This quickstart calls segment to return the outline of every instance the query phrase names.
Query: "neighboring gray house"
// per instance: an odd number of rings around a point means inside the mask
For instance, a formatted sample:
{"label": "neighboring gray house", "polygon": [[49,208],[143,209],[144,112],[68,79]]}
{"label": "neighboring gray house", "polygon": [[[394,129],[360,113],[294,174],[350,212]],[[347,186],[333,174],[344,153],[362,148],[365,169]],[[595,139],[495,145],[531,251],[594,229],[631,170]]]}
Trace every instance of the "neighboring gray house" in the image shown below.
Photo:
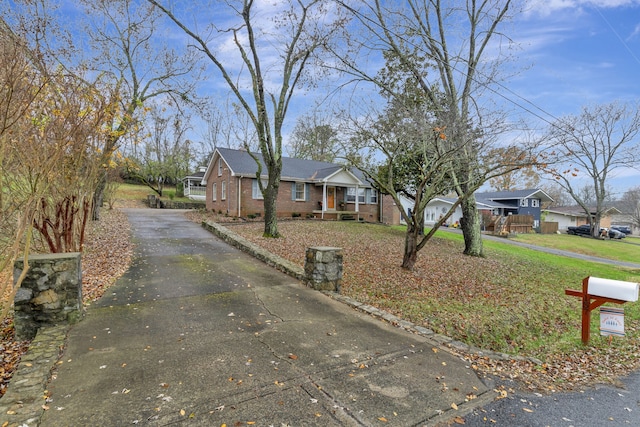
{"label": "neighboring gray house", "polygon": [[[558,231],[566,231],[569,226],[577,226],[589,223],[589,217],[581,206],[576,205],[574,206],[551,207],[543,210],[544,220],[548,222],[558,222]],[[601,218],[600,225],[602,227],[607,228],[616,223],[613,222],[612,217],[621,213],[617,208],[613,207],[607,209]],[[595,214],[595,208],[592,209],[592,214]],[[621,226],[625,224],[617,224]]]}
{"label": "neighboring gray house", "polygon": [[[489,215],[494,216],[525,215],[531,215],[534,219],[533,228],[539,227],[541,218],[541,204],[554,200],[542,190],[538,189],[526,189],[522,190],[475,193],[477,209],[481,212],[485,212]],[[457,199],[456,198],[438,197],[430,201],[425,210],[425,225],[433,225],[447,212]],[[452,225],[459,224],[462,217],[462,211],[459,206],[454,213],[447,221],[447,225]],[[413,204],[409,199],[402,199],[403,208],[407,211]]]}

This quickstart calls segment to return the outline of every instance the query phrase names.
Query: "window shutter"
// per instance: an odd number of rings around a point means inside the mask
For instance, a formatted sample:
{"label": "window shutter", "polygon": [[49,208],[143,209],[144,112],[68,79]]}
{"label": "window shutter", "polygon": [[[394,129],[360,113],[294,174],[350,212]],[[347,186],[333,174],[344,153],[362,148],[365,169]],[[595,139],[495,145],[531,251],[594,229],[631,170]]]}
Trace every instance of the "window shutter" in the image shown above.
{"label": "window shutter", "polygon": [[365,198],[364,202],[365,204],[369,204],[371,199],[371,189],[367,188],[365,190]]}
{"label": "window shutter", "polygon": [[252,198],[257,200],[258,196],[257,197],[259,190],[257,179],[253,179],[252,182]]}
{"label": "window shutter", "polygon": [[292,200],[295,201],[296,199],[296,182],[292,182]]}
{"label": "window shutter", "polygon": [[305,201],[309,201],[310,199],[310,185],[306,183],[305,184]]}

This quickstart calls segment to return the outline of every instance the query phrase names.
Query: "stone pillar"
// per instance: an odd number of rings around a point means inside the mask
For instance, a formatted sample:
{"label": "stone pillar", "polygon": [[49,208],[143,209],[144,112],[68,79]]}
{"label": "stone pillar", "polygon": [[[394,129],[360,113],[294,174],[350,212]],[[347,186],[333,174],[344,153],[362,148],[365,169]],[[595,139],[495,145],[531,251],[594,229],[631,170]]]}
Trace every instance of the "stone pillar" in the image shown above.
{"label": "stone pillar", "polygon": [[317,290],[340,291],[343,268],[343,257],[342,248],[330,247],[311,247],[306,250],[305,271],[305,284]]}
{"label": "stone pillar", "polygon": [[[34,338],[40,326],[44,326],[74,323],[82,318],[82,286],[81,253],[61,253],[58,254],[30,255],[28,259],[29,269],[14,299],[14,320],[16,340],[29,340]],[[24,260],[16,260],[14,267],[14,285],[24,269]]]}

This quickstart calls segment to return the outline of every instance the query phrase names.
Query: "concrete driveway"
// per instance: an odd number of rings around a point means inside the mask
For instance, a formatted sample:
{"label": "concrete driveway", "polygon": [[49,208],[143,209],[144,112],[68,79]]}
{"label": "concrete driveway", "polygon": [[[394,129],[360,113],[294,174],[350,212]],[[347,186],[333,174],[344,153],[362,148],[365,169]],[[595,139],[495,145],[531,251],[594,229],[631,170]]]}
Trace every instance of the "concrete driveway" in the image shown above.
{"label": "concrete driveway", "polygon": [[137,247],[131,267],[101,300],[89,307],[85,319],[70,330],[64,353],[49,385],[51,399],[40,423],[44,426],[194,425],[319,426],[412,426],[435,425],[489,402],[495,395],[466,364],[443,349],[436,341],[401,330],[353,309],[303,285],[226,244],[182,216],[180,211],[144,209],[126,210]]}

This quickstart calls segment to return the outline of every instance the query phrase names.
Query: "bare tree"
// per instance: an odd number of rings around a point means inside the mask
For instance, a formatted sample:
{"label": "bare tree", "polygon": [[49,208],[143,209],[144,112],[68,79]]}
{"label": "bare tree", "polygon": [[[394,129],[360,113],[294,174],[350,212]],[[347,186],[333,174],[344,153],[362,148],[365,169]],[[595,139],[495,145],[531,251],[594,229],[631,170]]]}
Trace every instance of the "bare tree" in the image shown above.
{"label": "bare tree", "polygon": [[554,182],[546,182],[541,186],[543,191],[548,194],[553,201],[546,205],[542,206],[542,208],[556,207],[561,206],[566,206],[575,203],[571,197],[561,186]]}
{"label": "bare tree", "polygon": [[[193,101],[195,84],[198,78],[195,51],[177,52],[171,44],[159,42],[160,24],[162,16],[152,5],[131,0],[83,0],[89,23],[88,30],[92,51],[96,56],[90,61],[98,70],[112,77],[112,84],[120,93],[121,105],[111,112],[112,117],[111,124],[112,131],[102,150],[103,162],[108,163],[119,146],[123,136],[136,128],[139,118],[135,116],[147,100],[164,96],[173,97],[176,106],[186,101]],[[98,181],[94,198],[93,218],[98,220],[106,175],[102,175]]]}
{"label": "bare tree", "polygon": [[194,158],[191,146],[191,141],[186,138],[186,134],[190,127],[189,116],[177,114],[165,103],[160,104],[154,103],[146,109],[149,111],[145,117],[143,137],[136,144],[137,154],[131,157],[127,167],[127,173],[145,184],[161,197],[166,185],[177,185],[178,181],[187,174]]}
{"label": "bare tree", "polygon": [[[538,187],[541,180],[537,168],[532,165],[526,165],[522,167],[492,178],[488,180],[490,187],[496,191],[510,191],[518,189],[530,189]],[[521,163],[526,159],[521,158],[522,152],[515,147],[498,147],[491,151],[497,156],[499,162],[504,163],[510,162],[516,165]]]}
{"label": "bare tree", "polygon": [[567,191],[590,219],[592,237],[598,237],[601,217],[608,207],[606,203],[608,196],[607,187],[608,181],[617,170],[636,166],[640,160],[640,141],[638,137],[640,130],[640,109],[635,105],[614,102],[607,104],[584,107],[580,115],[566,116],[553,123],[546,139],[549,144],[545,157],[548,165],[545,169],[562,188]]}
{"label": "bare tree", "polygon": [[[501,50],[501,43],[509,40],[497,30],[506,18],[512,2],[502,0],[454,2],[442,2],[438,0],[406,0],[399,2],[384,2],[376,0],[371,2],[358,2],[358,8],[345,5],[357,18],[368,33],[367,37],[354,41],[361,44],[360,48],[371,52],[380,51],[393,56],[415,79],[420,89],[433,105],[437,105],[436,116],[437,122],[451,148],[458,151],[458,156],[446,165],[452,180],[452,188],[458,195],[463,213],[462,226],[465,243],[464,254],[482,257],[483,249],[479,218],[476,206],[474,192],[496,173],[496,161],[483,156],[498,140],[497,136],[506,131],[503,119],[484,108],[478,96],[497,80],[499,67],[506,57]],[[365,71],[358,60],[340,54],[344,69],[357,78],[371,82],[393,94],[393,90]],[[489,60],[489,48],[493,59]]]}
{"label": "bare tree", "polygon": [[[206,36],[189,27],[167,6],[156,0],[147,0],[158,7],[184,31],[218,70],[249,118],[256,132],[262,159],[267,168],[268,178],[266,187],[261,181],[262,167],[259,157],[254,156],[257,166],[257,181],[264,198],[265,220],[264,237],[278,237],[276,201],[279,189],[282,166],[282,127],[286,118],[291,99],[305,77],[305,70],[318,47],[327,44],[336,26],[342,24],[338,21],[327,24],[327,11],[324,0],[298,0],[284,1],[272,10],[270,17],[266,10],[257,11],[258,5],[252,0],[227,1],[224,8],[238,20],[223,28],[212,23]],[[227,46],[226,42],[233,46],[241,64],[237,69],[235,63],[226,59],[218,49],[221,44]],[[274,54],[278,58],[270,62]]]}
{"label": "bare tree", "polygon": [[619,203],[620,209],[625,216],[627,216],[634,227],[640,229],[640,186],[635,186],[626,191]]}
{"label": "bare tree", "polygon": [[333,127],[328,119],[320,117],[319,112],[315,111],[312,113],[298,117],[297,121],[289,141],[287,150],[289,155],[293,157],[320,161],[333,162],[339,150],[338,133],[337,129]]}

